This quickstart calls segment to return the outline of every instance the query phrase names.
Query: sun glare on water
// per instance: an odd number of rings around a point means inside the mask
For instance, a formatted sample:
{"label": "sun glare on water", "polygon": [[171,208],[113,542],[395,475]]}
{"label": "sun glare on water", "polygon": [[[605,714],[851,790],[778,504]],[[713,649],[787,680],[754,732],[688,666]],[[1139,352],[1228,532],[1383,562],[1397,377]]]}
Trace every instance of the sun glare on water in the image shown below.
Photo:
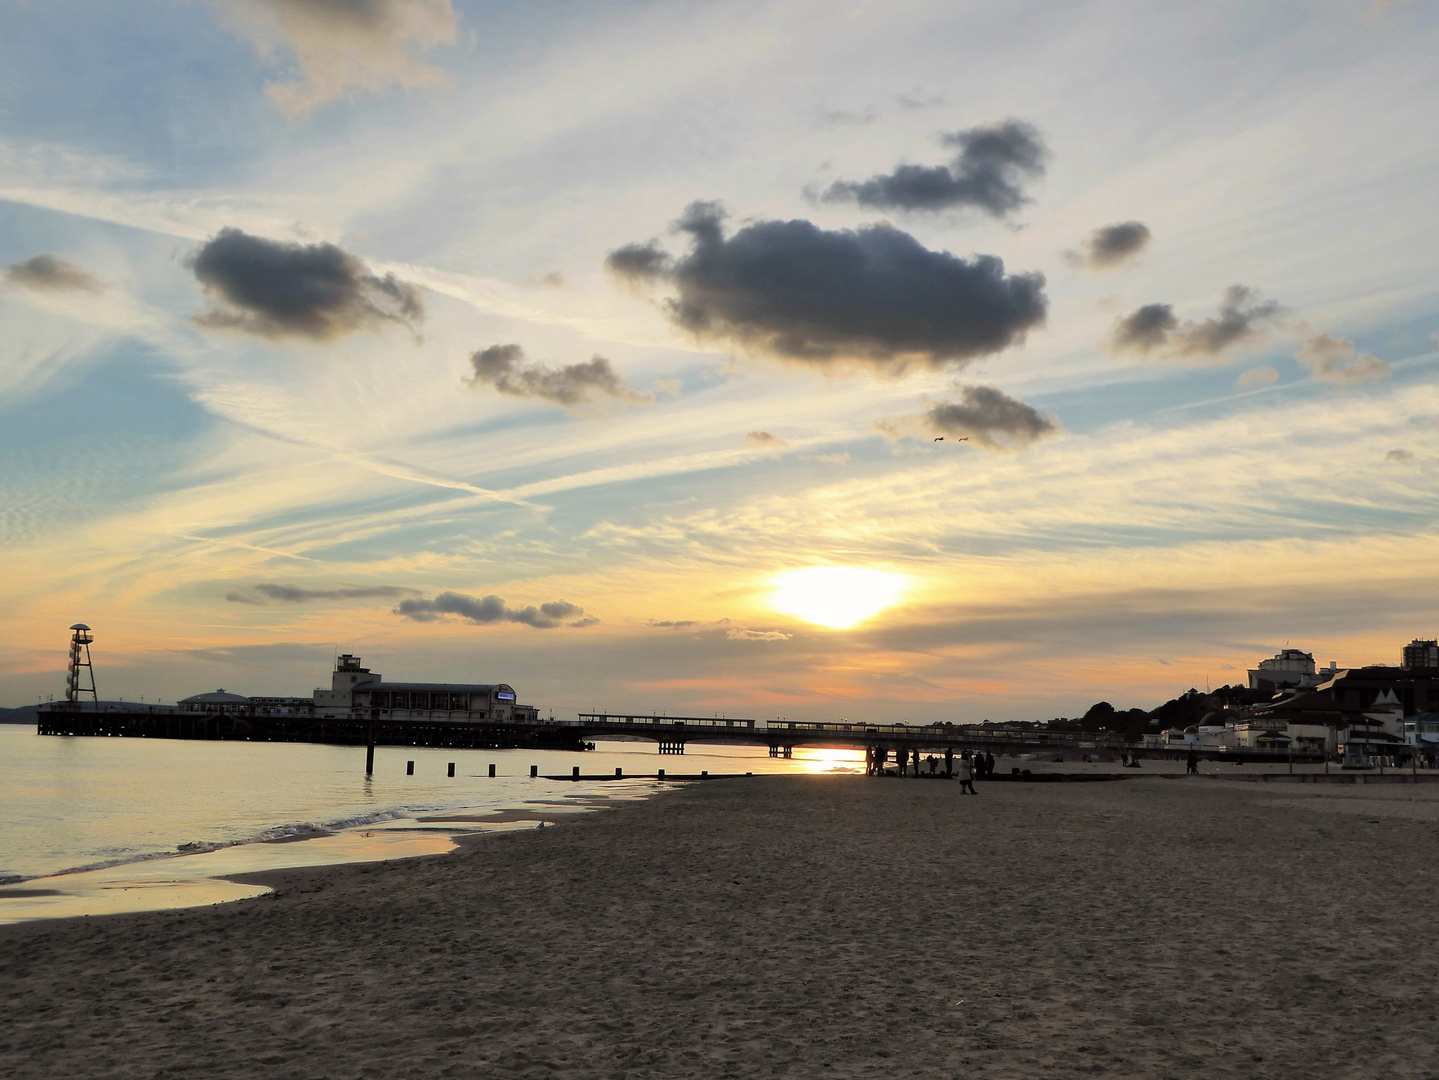
{"label": "sun glare on water", "polygon": [[905,590],[906,580],[903,575],[874,569],[834,566],[817,566],[788,571],[775,576],[771,606],[777,611],[795,616],[808,622],[837,629],[848,629],[869,618],[895,603]]}

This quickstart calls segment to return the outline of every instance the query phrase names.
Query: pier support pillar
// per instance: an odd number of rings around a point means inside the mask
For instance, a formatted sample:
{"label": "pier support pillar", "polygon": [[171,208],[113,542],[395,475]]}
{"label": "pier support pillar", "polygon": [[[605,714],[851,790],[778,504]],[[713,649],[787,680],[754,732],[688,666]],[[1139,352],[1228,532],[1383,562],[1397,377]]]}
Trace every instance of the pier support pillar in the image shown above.
{"label": "pier support pillar", "polygon": [[414,761],[410,759],[407,763],[407,775],[414,775]]}
{"label": "pier support pillar", "polygon": [[367,777],[372,776],[374,764],[375,741],[373,728],[371,728],[369,734],[367,745],[366,756],[365,773]]}

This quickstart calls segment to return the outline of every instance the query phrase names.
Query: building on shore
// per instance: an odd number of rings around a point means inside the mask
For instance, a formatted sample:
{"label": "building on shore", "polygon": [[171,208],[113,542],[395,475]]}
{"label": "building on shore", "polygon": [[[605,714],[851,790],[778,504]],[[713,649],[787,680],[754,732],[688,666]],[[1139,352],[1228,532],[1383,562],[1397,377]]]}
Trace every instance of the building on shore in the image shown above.
{"label": "building on shore", "polygon": [[1405,669],[1439,669],[1439,640],[1431,639],[1415,639],[1401,649],[1401,667]]}
{"label": "building on shore", "polygon": [[1249,689],[1271,693],[1284,689],[1297,687],[1304,688],[1316,686],[1333,677],[1338,671],[1336,662],[1331,662],[1327,669],[1316,670],[1315,662],[1312,654],[1298,649],[1284,648],[1272,658],[1261,660],[1256,668],[1248,671]]}

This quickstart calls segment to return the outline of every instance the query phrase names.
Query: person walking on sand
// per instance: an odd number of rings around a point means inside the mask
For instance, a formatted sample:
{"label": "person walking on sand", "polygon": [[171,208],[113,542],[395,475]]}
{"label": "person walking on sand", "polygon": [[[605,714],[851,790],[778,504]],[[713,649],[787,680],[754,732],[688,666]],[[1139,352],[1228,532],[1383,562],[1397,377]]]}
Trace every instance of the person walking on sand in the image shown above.
{"label": "person walking on sand", "polygon": [[973,764],[969,750],[964,750],[959,758],[957,769],[961,785],[961,793],[976,794],[973,783]]}
{"label": "person walking on sand", "polygon": [[1188,752],[1186,775],[1198,775],[1198,759],[1196,750],[1192,748]]}
{"label": "person walking on sand", "polygon": [[985,775],[987,779],[994,775],[995,765],[995,758],[991,750],[985,753]]}

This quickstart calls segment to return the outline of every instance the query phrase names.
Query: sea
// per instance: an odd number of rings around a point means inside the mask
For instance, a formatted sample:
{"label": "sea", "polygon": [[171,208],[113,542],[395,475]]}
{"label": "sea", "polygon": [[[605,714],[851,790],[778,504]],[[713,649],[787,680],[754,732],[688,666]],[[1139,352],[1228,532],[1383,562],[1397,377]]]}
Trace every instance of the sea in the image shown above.
{"label": "sea", "polygon": [[[766,747],[689,744],[684,755],[661,756],[649,742],[600,742],[594,751],[469,750],[378,747],[373,776],[364,773],[365,748],[315,744],[39,736],[29,725],[0,725],[0,923],[198,906],[262,895],[268,887],[231,878],[282,868],[439,855],[453,849],[457,834],[535,827],[616,803],[655,796],[672,785],[653,779],[655,773],[726,775],[863,771],[863,751],[796,748],[793,759],[770,758]],[[619,768],[625,779],[566,780],[577,766],[583,775],[612,777]],[[490,817],[492,822],[442,819]]]}

